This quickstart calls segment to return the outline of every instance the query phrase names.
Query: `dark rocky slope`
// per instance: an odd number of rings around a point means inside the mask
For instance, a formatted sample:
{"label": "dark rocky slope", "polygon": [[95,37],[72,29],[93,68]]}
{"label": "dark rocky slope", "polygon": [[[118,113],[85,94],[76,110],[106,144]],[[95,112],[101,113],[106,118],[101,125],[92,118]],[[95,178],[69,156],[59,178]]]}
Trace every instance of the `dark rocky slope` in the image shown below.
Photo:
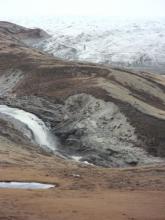
{"label": "dark rocky slope", "polygon": [[147,155],[139,148],[147,150],[152,155],[161,157],[165,156],[165,79],[164,77],[147,73],[135,73],[119,69],[114,69],[104,66],[87,63],[83,63],[69,62],[61,60],[31,47],[32,44],[42,39],[42,37],[48,37],[45,32],[38,30],[31,30],[12,24],[4,22],[0,22],[0,85],[1,103],[6,104],[24,109],[35,114],[44,120],[51,128],[53,133],[59,137],[59,151],[65,154],[80,156],[85,160],[89,162],[105,166],[125,166],[130,165],[145,164],[149,157],[149,162],[154,159]]}

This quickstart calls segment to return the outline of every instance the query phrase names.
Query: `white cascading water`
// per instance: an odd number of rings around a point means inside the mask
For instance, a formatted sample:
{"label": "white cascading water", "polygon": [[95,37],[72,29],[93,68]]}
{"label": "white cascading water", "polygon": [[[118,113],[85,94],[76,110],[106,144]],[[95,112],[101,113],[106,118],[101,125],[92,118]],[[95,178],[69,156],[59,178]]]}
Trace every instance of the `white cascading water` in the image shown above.
{"label": "white cascading water", "polygon": [[49,130],[46,126],[43,121],[33,114],[20,109],[16,108],[9,107],[5,105],[0,105],[0,113],[7,115],[25,124],[33,133],[35,141],[39,146],[48,148],[54,151],[56,148],[56,143],[55,138],[52,137]]}

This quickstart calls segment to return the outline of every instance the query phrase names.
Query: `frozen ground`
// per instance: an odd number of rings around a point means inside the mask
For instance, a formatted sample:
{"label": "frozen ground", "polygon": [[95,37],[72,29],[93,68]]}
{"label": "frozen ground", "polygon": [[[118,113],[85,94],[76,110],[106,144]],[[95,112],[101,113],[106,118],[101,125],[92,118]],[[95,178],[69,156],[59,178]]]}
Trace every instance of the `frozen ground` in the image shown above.
{"label": "frozen ground", "polygon": [[165,18],[144,19],[140,19],[112,18],[76,17],[41,17],[43,18],[22,19],[14,18],[9,20],[28,27],[40,27],[44,29],[53,36],[49,39],[37,46],[59,57],[71,60],[78,60],[87,61],[110,64],[127,67],[160,72],[161,74],[165,74]]}

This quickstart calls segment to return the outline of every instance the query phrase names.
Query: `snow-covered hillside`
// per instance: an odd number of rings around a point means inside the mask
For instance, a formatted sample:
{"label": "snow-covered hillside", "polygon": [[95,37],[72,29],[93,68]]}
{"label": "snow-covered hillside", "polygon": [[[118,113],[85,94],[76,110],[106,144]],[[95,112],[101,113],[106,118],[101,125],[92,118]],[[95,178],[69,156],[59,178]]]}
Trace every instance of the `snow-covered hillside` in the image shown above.
{"label": "snow-covered hillside", "polygon": [[72,60],[77,60],[104,63],[114,65],[141,69],[145,70],[156,71],[165,74],[165,18],[149,19],[136,19],[110,18],[74,17],[44,18],[29,19],[11,19],[16,23],[30,27],[40,27],[49,32],[53,36],[49,39],[44,41],[37,46],[61,58]]}

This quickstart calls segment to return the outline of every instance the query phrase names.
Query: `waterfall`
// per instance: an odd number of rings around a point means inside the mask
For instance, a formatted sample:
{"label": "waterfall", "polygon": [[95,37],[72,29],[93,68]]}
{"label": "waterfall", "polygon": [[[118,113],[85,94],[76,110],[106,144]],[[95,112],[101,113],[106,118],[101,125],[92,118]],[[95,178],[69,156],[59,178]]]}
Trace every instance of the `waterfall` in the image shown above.
{"label": "waterfall", "polygon": [[33,114],[20,109],[16,108],[9,107],[5,105],[0,105],[0,113],[6,115],[7,115],[23,123],[32,131],[34,136],[34,140],[38,145],[42,147],[46,147],[54,151],[56,148],[56,143],[55,139],[51,134],[49,130],[46,126],[44,122],[35,115]]}

